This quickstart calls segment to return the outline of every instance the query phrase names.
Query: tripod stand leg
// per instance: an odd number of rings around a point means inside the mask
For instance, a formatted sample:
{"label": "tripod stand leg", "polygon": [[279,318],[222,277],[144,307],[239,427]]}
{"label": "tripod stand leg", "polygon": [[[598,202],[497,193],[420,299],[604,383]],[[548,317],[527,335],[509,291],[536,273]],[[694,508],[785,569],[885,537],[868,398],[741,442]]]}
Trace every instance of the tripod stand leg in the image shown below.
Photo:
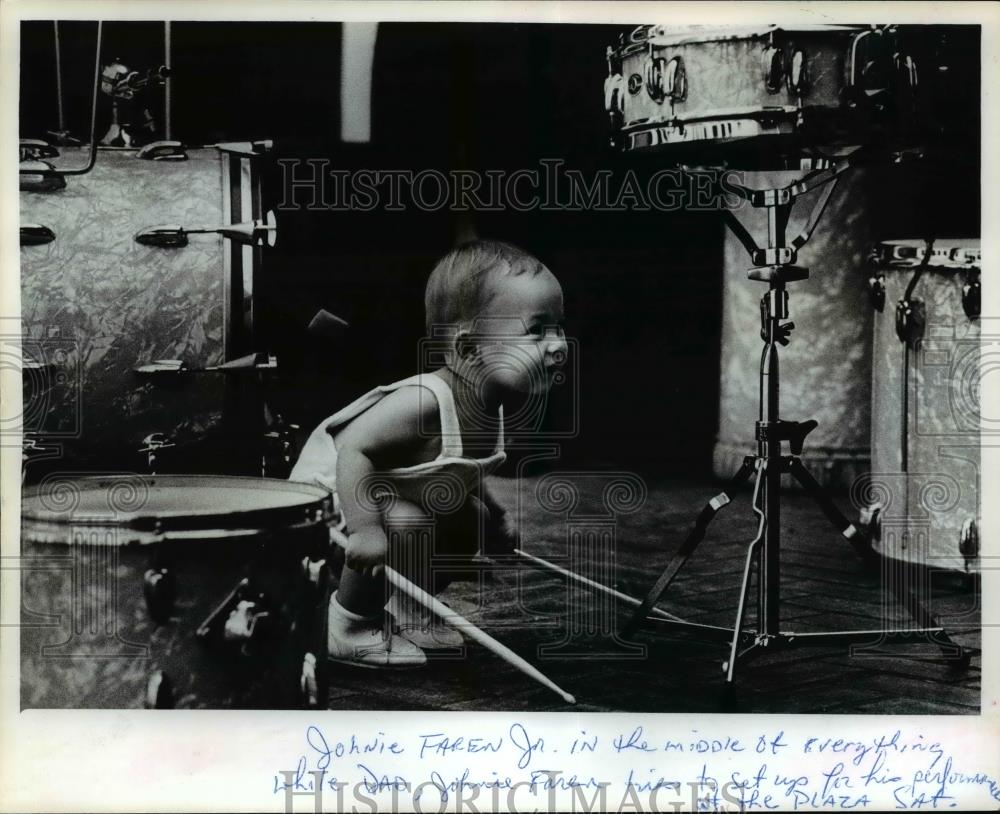
{"label": "tripod stand leg", "polygon": [[789,464],[791,473],[818,505],[823,513],[846,539],[860,556],[867,561],[871,561],[874,556],[867,535],[854,524],[849,521],[837,507],[821,485],[802,464],[800,459],[792,457]]}
{"label": "tripod stand leg", "polygon": [[752,456],[747,456],[739,470],[733,477],[725,490],[711,499],[700,512],[691,531],[638,609],[623,629],[621,636],[627,639],[631,637],[647,618],[651,610],[704,537],[709,525],[719,510],[731,502],[728,492],[733,491],[744,483],[754,470],[756,459]]}
{"label": "tripod stand leg", "polygon": [[733,681],[736,663],[739,656],[738,648],[741,638],[743,622],[749,593],[752,567],[754,561],[759,555],[759,549],[764,538],[767,520],[765,514],[758,504],[761,484],[764,478],[765,467],[761,466],[758,470],[753,492],[752,505],[753,511],[758,515],[760,519],[756,536],[749,546],[747,551],[737,613],[731,643],[729,660],[723,664],[723,668],[726,672],[726,684],[731,685]]}
{"label": "tripod stand leg", "polygon": [[[742,629],[748,596],[753,562],[758,553],[762,537],[758,536],[749,546],[747,553],[738,609],[731,642],[729,660],[723,663],[723,668],[726,672],[726,684],[732,684],[737,661],[742,655],[738,649],[742,634]],[[757,645],[751,645],[751,649]]]}
{"label": "tripod stand leg", "polygon": [[[871,548],[869,539],[841,513],[822,487],[808,471],[798,458],[792,458],[790,464],[791,473],[818,504],[825,515],[849,541],[858,553],[869,563],[878,558]],[[942,628],[935,616],[926,608],[908,584],[901,586],[898,580],[889,580],[888,584],[898,602],[903,605],[921,628],[940,628],[933,640],[946,656],[958,655],[960,661],[967,662],[968,655],[961,646],[954,642]]]}

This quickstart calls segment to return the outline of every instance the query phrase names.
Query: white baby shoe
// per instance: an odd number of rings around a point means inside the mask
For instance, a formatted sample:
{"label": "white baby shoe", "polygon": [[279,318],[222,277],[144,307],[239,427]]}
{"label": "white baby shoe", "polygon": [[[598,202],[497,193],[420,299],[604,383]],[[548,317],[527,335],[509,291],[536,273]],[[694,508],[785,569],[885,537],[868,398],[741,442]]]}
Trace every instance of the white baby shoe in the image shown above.
{"label": "white baby shoe", "polygon": [[400,669],[420,667],[426,664],[427,659],[420,647],[400,635],[390,634],[387,639],[383,634],[382,617],[364,617],[346,610],[338,601],[335,593],[330,600],[328,614],[328,657],[330,661],[361,667],[380,669]]}
{"label": "white baby shoe", "polygon": [[389,600],[384,609],[393,616],[401,636],[423,650],[457,649],[464,645],[464,639],[459,631],[438,618],[408,597],[395,593]]}

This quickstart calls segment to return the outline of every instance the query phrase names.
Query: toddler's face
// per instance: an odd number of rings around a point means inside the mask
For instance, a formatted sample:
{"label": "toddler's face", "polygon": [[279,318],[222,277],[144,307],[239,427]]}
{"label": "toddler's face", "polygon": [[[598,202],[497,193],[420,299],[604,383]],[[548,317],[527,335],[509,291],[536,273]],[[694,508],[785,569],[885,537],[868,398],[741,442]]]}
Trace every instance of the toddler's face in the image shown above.
{"label": "toddler's face", "polygon": [[564,314],[562,289],[555,277],[546,269],[538,274],[502,277],[495,280],[495,294],[488,307],[479,314],[474,328],[480,351],[481,372],[491,386],[519,393],[544,393],[549,389],[558,369],[565,360],[567,345],[563,331]]}

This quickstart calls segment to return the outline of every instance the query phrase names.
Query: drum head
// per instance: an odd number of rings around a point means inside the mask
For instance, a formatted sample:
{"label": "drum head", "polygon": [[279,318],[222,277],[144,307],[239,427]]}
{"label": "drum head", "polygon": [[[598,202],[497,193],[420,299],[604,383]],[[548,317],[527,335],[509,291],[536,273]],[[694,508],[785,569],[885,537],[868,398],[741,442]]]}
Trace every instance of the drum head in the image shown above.
{"label": "drum head", "polygon": [[[128,474],[77,478],[52,478],[25,490],[22,499],[22,517],[25,538],[37,542],[58,542],[62,534],[52,534],[52,527],[106,526],[147,532],[160,539],[170,536],[182,537],[184,532],[210,537],[279,528],[298,528],[328,522],[333,516],[332,496],[324,489],[310,484],[264,478],[184,475],[143,475]],[[120,541],[156,541],[124,535]]]}

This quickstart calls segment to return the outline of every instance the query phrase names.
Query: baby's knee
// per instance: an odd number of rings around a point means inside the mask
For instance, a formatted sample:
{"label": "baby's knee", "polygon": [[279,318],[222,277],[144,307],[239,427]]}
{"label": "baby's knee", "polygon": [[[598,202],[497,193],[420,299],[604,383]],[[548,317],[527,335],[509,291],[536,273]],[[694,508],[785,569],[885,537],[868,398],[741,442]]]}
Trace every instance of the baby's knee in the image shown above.
{"label": "baby's knee", "polygon": [[469,495],[458,508],[448,512],[432,512],[416,503],[398,499],[384,517],[387,531],[397,544],[410,545],[419,540],[434,540],[434,549],[439,553],[472,555],[479,549],[483,532],[489,521],[489,510],[477,497]]}
{"label": "baby's knee", "polygon": [[424,525],[435,522],[433,516],[419,505],[410,501],[399,499],[393,503],[391,508],[384,514],[385,524],[402,526],[413,525]]}

